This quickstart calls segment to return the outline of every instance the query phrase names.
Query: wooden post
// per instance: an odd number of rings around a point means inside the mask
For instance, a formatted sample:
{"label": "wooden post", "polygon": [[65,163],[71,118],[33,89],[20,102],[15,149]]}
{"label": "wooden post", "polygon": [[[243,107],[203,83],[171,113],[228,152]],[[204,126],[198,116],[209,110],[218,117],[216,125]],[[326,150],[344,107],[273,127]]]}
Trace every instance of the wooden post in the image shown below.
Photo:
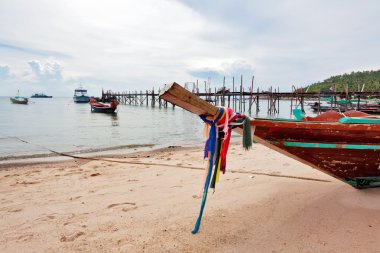
{"label": "wooden post", "polygon": [[217,92],[216,88],[215,86],[214,93],[214,105],[217,106],[218,105]]}
{"label": "wooden post", "polygon": [[349,100],[351,105],[351,99],[349,99],[348,90],[348,85],[347,83],[345,89],[346,95],[345,93],[346,96],[345,109],[347,112],[348,102]]}
{"label": "wooden post", "polygon": [[278,91],[277,102],[278,104],[277,109],[277,113],[279,113],[280,107],[280,96],[279,92],[280,94],[279,88],[278,86],[278,90],[276,91]]}
{"label": "wooden post", "polygon": [[267,104],[268,108],[267,112],[268,110],[268,114],[271,114],[271,109],[270,104],[271,94],[270,96],[272,87],[270,87],[270,89],[268,91],[268,96],[267,100],[268,98]]}
{"label": "wooden post", "polygon": [[242,87],[243,77],[241,74],[240,92],[239,97],[239,110],[241,113],[242,109]]}
{"label": "wooden post", "polygon": [[[245,94],[244,96],[243,94],[242,105],[243,103],[243,110],[245,113],[246,107]],[[244,86],[243,88],[243,93],[244,95],[245,89],[244,91]]]}
{"label": "wooden post", "polygon": [[257,116],[260,110],[259,106],[260,102],[259,88],[257,88],[257,92],[256,101],[257,102],[256,109],[256,114]]}
{"label": "wooden post", "polygon": [[291,102],[290,112],[290,116],[292,117],[293,113],[293,105],[294,91],[293,87],[295,86],[292,86]]}
{"label": "wooden post", "polygon": [[150,104],[153,108],[155,105],[155,101],[156,103],[154,96],[154,88],[153,86],[151,97],[152,97],[150,103]]}
{"label": "wooden post", "polygon": [[250,115],[251,113],[251,112],[253,101],[253,90],[254,76],[252,76],[252,78],[250,90],[249,105],[248,111]]}
{"label": "wooden post", "polygon": [[221,102],[222,106],[225,106],[225,95],[226,91],[225,82],[225,77],[224,75],[223,82],[222,95]]}
{"label": "wooden post", "polygon": [[234,78],[233,76],[232,83],[232,94],[231,92],[232,96],[232,102],[231,100],[232,103],[231,108],[234,109],[234,90],[235,92],[234,83]]}
{"label": "wooden post", "polygon": [[304,106],[304,90],[302,87],[301,92],[302,92],[301,97],[301,110],[304,114],[305,113]]}

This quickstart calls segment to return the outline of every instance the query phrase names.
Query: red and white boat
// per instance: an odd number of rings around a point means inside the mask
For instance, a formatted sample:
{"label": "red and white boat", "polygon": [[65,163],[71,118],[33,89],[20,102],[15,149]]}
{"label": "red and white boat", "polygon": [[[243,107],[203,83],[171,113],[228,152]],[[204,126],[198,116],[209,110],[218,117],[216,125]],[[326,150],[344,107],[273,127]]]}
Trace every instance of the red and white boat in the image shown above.
{"label": "red and white boat", "polygon": [[97,113],[117,113],[115,112],[117,108],[119,103],[118,102],[116,99],[112,99],[110,105],[98,102],[95,98],[91,97],[90,100],[91,111]]}

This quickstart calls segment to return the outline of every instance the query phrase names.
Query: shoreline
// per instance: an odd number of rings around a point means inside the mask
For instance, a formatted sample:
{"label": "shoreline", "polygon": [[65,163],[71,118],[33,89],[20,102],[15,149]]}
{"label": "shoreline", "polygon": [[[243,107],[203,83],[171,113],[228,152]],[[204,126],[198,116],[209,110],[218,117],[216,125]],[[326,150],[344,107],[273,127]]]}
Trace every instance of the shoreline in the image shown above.
{"label": "shoreline", "polygon": [[377,200],[380,189],[357,190],[344,183],[258,144],[254,144],[253,149],[247,152],[238,144],[232,143],[228,154],[226,174],[222,175],[214,193],[209,194],[199,233],[195,235],[190,234],[198,215],[201,199],[197,197],[202,189],[204,172],[203,147],[174,147],[138,152],[96,160],[75,159],[66,162],[27,164],[0,170],[0,230],[2,234],[0,252],[79,252],[285,252],[376,252],[379,248],[377,242],[380,236],[376,231],[380,226],[380,204]]}
{"label": "shoreline", "polygon": [[197,147],[202,145],[197,145],[169,146],[148,144],[146,145],[128,145],[128,148],[112,147],[88,151],[84,151],[78,152],[75,151],[71,152],[52,152],[48,154],[43,154],[23,155],[12,157],[3,157],[0,161],[0,169],[5,168],[12,166],[23,166],[29,164],[36,164],[57,163],[64,162],[72,160],[80,159],[90,160],[93,158],[117,158],[126,157],[130,155],[147,152],[157,152],[168,149],[175,148],[175,149],[182,148],[184,149]]}

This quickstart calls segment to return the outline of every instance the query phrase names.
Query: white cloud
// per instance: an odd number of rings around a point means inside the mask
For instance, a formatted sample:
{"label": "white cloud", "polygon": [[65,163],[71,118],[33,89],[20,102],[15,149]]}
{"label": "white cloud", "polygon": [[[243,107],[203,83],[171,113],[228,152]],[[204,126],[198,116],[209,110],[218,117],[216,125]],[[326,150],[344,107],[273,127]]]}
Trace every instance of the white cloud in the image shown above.
{"label": "white cloud", "polygon": [[62,79],[62,68],[59,62],[52,60],[50,60],[45,63],[41,63],[40,61],[36,60],[32,60],[28,62],[28,63],[33,72],[36,76],[39,81],[57,81]]}
{"label": "white cloud", "polygon": [[[354,0],[341,1],[313,0],[252,1],[234,0],[203,1],[189,0],[106,0],[92,1],[88,0],[74,1],[69,0],[55,1],[36,0],[32,1],[14,0],[1,0],[0,5],[0,47],[2,65],[12,66],[12,74],[17,81],[34,85],[52,82],[57,83],[55,91],[68,96],[79,82],[93,89],[93,93],[100,93],[101,88],[119,91],[157,88],[164,83],[175,81],[182,83],[211,75],[223,76],[244,74],[247,80],[254,74],[258,85],[263,88],[271,85],[282,86],[282,90],[290,89],[292,84],[306,85],[333,75],[356,70],[379,68],[380,47],[376,46],[380,38],[376,25],[380,8],[380,2],[372,0],[361,2]],[[6,85],[2,85],[1,95],[10,91],[5,89]],[[13,83],[8,79],[9,87]]]}
{"label": "white cloud", "polygon": [[6,80],[10,78],[10,70],[9,66],[6,65],[2,66],[0,64],[0,80]]}
{"label": "white cloud", "polygon": [[[209,21],[226,26],[224,44],[230,46],[229,53],[234,52],[235,56],[242,58],[254,66],[256,78],[261,86],[279,85],[289,89],[291,84],[308,84],[314,81],[322,80],[331,75],[358,70],[380,68],[378,58],[380,54],[380,49],[377,45],[380,38],[380,34],[376,26],[380,9],[380,2],[372,0],[360,2],[354,0],[342,1],[329,1],[325,0],[315,1],[286,0],[250,1],[237,0],[233,1],[225,0],[204,2],[192,0],[183,0],[182,2],[209,19]],[[220,36],[205,36],[204,38],[210,41],[221,40]]]}
{"label": "white cloud", "polygon": [[197,78],[205,79],[211,81],[212,85],[220,85],[225,77],[227,81],[228,80],[232,80],[232,78],[241,78],[242,75],[249,80],[251,79],[254,73],[254,69],[251,64],[243,60],[238,60],[230,62],[223,62],[218,66],[213,67],[196,68],[188,72],[192,75]]}

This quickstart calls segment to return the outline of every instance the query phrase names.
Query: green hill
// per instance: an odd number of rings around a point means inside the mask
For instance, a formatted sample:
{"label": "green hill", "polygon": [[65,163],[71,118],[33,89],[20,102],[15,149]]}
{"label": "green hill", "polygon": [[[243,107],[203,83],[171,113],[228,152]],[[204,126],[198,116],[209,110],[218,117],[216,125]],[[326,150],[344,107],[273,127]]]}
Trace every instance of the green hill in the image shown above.
{"label": "green hill", "polygon": [[327,79],[322,82],[315,83],[306,88],[310,92],[320,92],[318,91],[325,92],[334,89],[334,85],[336,87],[336,91],[340,92],[344,91],[348,85],[348,91],[361,91],[363,84],[364,86],[364,91],[380,91],[380,69],[375,71],[352,72],[349,74],[345,74],[341,75],[333,76]]}

